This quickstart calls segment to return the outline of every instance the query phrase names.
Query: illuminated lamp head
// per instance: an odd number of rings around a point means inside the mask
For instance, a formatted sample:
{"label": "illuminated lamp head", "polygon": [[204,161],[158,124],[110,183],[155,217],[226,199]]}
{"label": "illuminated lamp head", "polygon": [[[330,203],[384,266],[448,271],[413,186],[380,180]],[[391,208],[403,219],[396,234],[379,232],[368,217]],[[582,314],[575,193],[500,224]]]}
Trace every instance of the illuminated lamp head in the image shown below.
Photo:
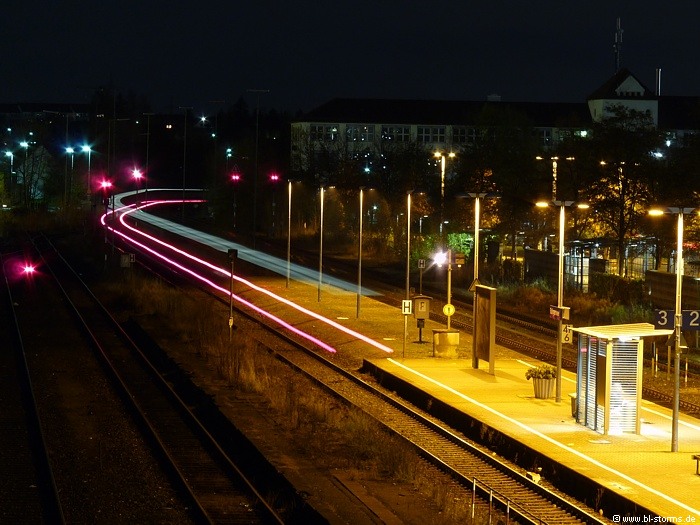
{"label": "illuminated lamp head", "polygon": [[438,265],[439,266],[441,266],[447,262],[447,253],[445,252],[436,252],[433,257],[434,263]]}

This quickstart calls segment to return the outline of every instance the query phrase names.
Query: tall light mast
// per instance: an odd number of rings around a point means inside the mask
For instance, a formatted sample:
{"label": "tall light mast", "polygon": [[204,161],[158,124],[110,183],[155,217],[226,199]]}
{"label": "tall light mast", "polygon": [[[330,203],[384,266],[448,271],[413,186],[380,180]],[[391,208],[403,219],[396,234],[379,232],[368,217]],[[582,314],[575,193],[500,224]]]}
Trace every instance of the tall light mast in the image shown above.
{"label": "tall light mast", "polygon": [[621,56],[621,52],[623,36],[623,30],[621,27],[621,20],[618,16],[617,20],[614,45],[613,45],[615,56],[615,74],[620,70]]}

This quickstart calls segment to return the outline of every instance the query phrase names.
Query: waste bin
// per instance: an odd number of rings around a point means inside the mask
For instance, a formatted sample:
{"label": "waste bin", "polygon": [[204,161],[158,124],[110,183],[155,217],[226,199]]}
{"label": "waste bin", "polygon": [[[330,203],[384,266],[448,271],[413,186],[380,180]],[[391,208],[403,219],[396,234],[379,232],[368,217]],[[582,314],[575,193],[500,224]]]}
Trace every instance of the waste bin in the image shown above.
{"label": "waste bin", "polygon": [[577,416],[577,394],[575,393],[570,393],[569,396],[570,396],[571,404],[571,411],[572,417],[576,418]]}
{"label": "waste bin", "polygon": [[459,344],[459,331],[450,329],[433,329],[433,357],[452,358],[457,358],[457,347]]}

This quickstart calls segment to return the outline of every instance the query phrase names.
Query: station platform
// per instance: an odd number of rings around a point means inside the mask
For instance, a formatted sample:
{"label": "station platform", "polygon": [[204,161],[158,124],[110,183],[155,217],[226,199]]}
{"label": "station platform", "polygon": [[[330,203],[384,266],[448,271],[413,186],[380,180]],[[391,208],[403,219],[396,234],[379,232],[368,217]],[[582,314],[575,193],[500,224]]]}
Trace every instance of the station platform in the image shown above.
{"label": "station platform", "polygon": [[554,399],[535,399],[533,384],[525,378],[526,369],[542,363],[499,345],[495,349],[495,374],[489,374],[489,363],[481,361],[479,369],[472,369],[471,334],[461,331],[455,358],[436,357],[432,334],[446,326],[428,319],[419,335],[415,320],[410,315],[408,342],[403,342],[404,322],[400,310],[368,297],[362,299],[362,315],[355,316],[356,295],[350,292],[324,286],[322,301],[318,300],[315,287],[294,281],[288,288],[278,281],[270,280],[264,286],[297,304],[323,315],[384,345],[389,352],[380,351],[343,333],[334,335],[333,331],[308,322],[308,318],[279,305],[271,308],[296,326],[302,326],[328,341],[341,353],[349,352],[363,356],[365,370],[385,384],[403,382],[416,391],[415,399],[429,400],[434,410],[437,401],[451,408],[453,418],[474,421],[531,450],[530,456],[547,458],[562,471],[571,473],[572,483],[579,483],[584,478],[600,489],[600,506],[590,501],[589,506],[600,508],[608,518],[614,519],[614,513],[606,511],[604,494],[609,492],[639,508],[649,518],[669,519],[676,523],[700,523],[700,475],[696,474],[695,454],[700,454],[700,420],[681,414],[679,425],[679,452],[671,452],[672,411],[643,399],[641,409],[641,432],[604,435],[577,423],[573,417],[570,394],[576,392],[576,375],[563,369],[561,403]]}
{"label": "station platform", "polygon": [[[381,382],[406,383],[420,396],[450,408],[454,417],[478,423],[478,427],[500,435],[532,451],[532,456],[547,458],[574,479],[584,479],[600,488],[601,504],[592,506],[602,509],[604,515],[616,522],[614,513],[605,507],[605,493],[609,492],[641,509],[638,522],[700,523],[700,476],[693,456],[700,453],[700,420],[680,414],[678,452],[671,452],[671,410],[642,400],[640,434],[604,435],[578,424],[573,417],[569,394],[576,391],[576,375],[563,370],[562,401],[535,399],[532,382],[525,379],[525,370],[541,363],[498,345],[492,350],[495,356],[495,374],[489,374],[488,363],[482,362],[479,369],[473,369],[471,334],[461,332],[455,357],[436,357],[431,334],[446,327],[428,319],[420,333],[416,328],[416,322],[411,315],[406,339],[406,318],[399,308],[384,304],[363,291],[361,314],[359,299],[350,289],[326,285],[316,287],[312,280],[300,276],[287,283],[280,277],[255,279],[271,295],[260,302],[260,294],[244,282],[235,283],[236,298],[251,299],[289,325],[326,341],[337,355],[347,354],[361,357],[366,371],[377,376]],[[216,250],[239,246],[223,240],[217,240]],[[300,306],[303,310],[291,308],[291,304]]]}
{"label": "station platform", "polygon": [[[479,369],[472,368],[471,359],[422,358],[418,359],[367,359],[365,368],[386,383],[406,382],[432,399],[444,403],[467,418],[479,421],[498,432],[624,498],[662,519],[672,519],[674,523],[700,523],[700,480],[693,455],[700,454],[700,420],[682,415],[679,421],[679,452],[671,452],[671,411],[643,400],[641,434],[604,435],[578,424],[573,417],[569,393],[575,392],[576,375],[562,371],[562,401],[558,403],[554,397],[544,400],[535,398],[532,383],[525,379],[525,371],[539,362],[527,358],[502,356],[497,360],[494,375],[488,373],[488,363],[482,363]],[[615,518],[603,508],[604,515]]]}

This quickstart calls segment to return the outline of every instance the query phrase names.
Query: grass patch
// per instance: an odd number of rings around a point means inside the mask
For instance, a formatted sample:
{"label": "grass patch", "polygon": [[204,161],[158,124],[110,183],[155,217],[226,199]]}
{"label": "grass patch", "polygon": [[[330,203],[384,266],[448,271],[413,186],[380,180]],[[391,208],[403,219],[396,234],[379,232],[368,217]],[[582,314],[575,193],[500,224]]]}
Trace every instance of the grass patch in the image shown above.
{"label": "grass patch", "polygon": [[419,498],[428,495],[437,512],[434,523],[485,523],[483,510],[479,509],[474,520],[470,518],[470,500],[464,488],[453,482],[435,483],[440,472],[419,458],[410,445],[386,432],[380,424],[360,410],[347,406],[278,360],[248,332],[234,328],[229,342],[228,313],[217,302],[195,299],[158,281],[131,274],[120,286],[105,285],[117,297],[116,301],[133,315],[155,317],[158,325],[166,327],[165,334],[174,344],[183,344],[213,365],[217,373],[235,389],[261,395],[278,422],[298,445],[300,453],[312,458],[317,465],[331,469],[343,467],[356,470],[385,481],[410,484]]}

